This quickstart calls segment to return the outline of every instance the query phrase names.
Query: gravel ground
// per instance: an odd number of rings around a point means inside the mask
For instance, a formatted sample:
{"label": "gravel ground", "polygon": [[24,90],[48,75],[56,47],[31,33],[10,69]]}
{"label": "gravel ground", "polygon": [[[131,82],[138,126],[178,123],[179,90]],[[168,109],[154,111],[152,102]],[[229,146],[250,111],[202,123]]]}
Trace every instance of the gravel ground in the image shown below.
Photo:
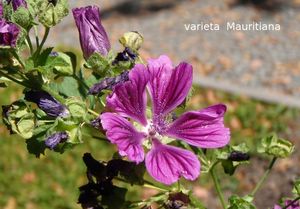
{"label": "gravel ground", "polygon": [[[300,39],[300,27],[299,20],[300,0],[286,0],[274,11],[267,11],[250,5],[230,7],[227,1],[219,0],[212,1],[206,0],[169,0],[165,1],[135,0],[128,1],[122,0],[85,1],[79,0],[70,0],[71,7],[75,7],[93,4],[99,5],[102,11],[103,21],[116,50],[120,49],[117,39],[126,31],[136,30],[143,34],[145,41],[142,52],[145,57],[156,57],[162,54],[167,54],[177,63],[183,60],[193,63],[194,68],[196,73],[194,77],[195,81],[201,85],[216,88],[235,93],[241,93],[267,101],[283,103],[287,105],[300,107],[300,55],[299,51]],[[66,46],[79,47],[78,36],[71,14],[52,31],[52,41]],[[253,21],[265,23],[280,24],[281,31],[226,31],[226,22],[245,23],[252,23]],[[216,23],[220,25],[220,31],[186,31],[184,24]]]}

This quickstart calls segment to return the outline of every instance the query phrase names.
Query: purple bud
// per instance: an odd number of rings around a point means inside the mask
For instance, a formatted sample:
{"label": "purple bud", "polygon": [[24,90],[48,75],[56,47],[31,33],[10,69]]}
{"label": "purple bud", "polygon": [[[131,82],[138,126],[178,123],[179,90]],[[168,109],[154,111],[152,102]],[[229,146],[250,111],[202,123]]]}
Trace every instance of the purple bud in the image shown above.
{"label": "purple bud", "polygon": [[129,80],[128,74],[130,73],[128,71],[124,71],[119,75],[115,77],[112,77],[106,78],[102,80],[98,83],[93,85],[90,89],[88,93],[93,95],[97,95],[98,94],[103,90],[107,89],[109,90],[113,90],[113,89],[117,84],[125,82]]}
{"label": "purple bud", "polygon": [[122,61],[126,61],[135,60],[136,56],[137,58],[137,54],[136,54],[128,47],[126,47],[123,52],[118,53],[116,57],[112,63],[114,65],[118,64],[118,62]]}
{"label": "purple bud", "polygon": [[243,161],[248,161],[250,158],[249,154],[238,151],[232,151],[229,156],[228,159],[229,160],[238,162]]}
{"label": "purple bud", "polygon": [[40,109],[42,109],[48,116],[55,117],[64,117],[68,115],[68,111],[66,107],[60,103],[49,94],[47,92],[41,91],[35,91],[31,90],[26,92],[25,93],[25,100],[36,103]]}
{"label": "purple bud", "polygon": [[91,125],[95,128],[97,129],[101,129],[102,127],[101,121],[100,117],[97,117],[97,118],[91,121]]}
{"label": "purple bud", "polygon": [[13,10],[16,11],[19,7],[23,7],[27,8],[27,4],[25,0],[7,0],[8,5],[9,4],[12,3]]}
{"label": "purple bud", "polygon": [[100,9],[96,6],[87,6],[89,7],[76,8],[72,10],[75,21],[77,27],[79,32],[80,42],[83,53],[85,59],[88,59],[93,53],[97,52],[105,56],[107,55],[110,49],[110,43],[108,37],[104,28],[101,23],[100,16]]}
{"label": "purple bud", "polygon": [[102,80],[98,83],[94,84],[89,90],[88,94],[95,95],[99,94],[102,90],[107,89],[112,86],[115,82],[115,78],[108,77],[110,78],[106,78]]}
{"label": "purple bud", "polygon": [[64,132],[57,132],[48,137],[45,141],[45,144],[48,148],[53,149],[60,143],[65,142],[68,138],[69,137],[67,133],[68,132],[62,131]]}
{"label": "purple bud", "polygon": [[2,46],[6,46],[15,47],[16,45],[17,39],[20,32],[20,31],[19,27],[15,24],[7,21],[3,19],[0,19],[0,45]]}

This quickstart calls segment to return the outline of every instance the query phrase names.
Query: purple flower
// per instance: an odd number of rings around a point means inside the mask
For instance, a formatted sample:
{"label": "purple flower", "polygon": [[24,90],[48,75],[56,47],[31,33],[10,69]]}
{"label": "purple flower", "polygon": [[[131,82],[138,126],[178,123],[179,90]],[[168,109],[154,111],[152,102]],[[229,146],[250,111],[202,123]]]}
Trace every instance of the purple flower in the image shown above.
{"label": "purple flower", "polygon": [[48,148],[53,149],[60,143],[65,142],[68,138],[69,137],[67,133],[68,132],[62,131],[64,132],[57,132],[51,135],[45,140],[45,144]]}
{"label": "purple flower", "polygon": [[[285,209],[300,209],[299,201],[287,200],[285,202],[285,206],[290,206]],[[278,205],[275,205],[273,209],[282,209],[282,207]]]}
{"label": "purple flower", "polygon": [[2,46],[6,46],[15,47],[16,45],[17,39],[20,32],[20,31],[19,27],[15,24],[7,21],[3,19],[0,19],[0,45]]}
{"label": "purple flower", "polygon": [[40,109],[42,109],[48,116],[55,117],[64,117],[68,115],[69,113],[66,107],[60,103],[49,94],[47,92],[41,91],[35,91],[31,90],[26,92],[25,93],[25,100],[36,103]]}
{"label": "purple flower", "polygon": [[83,53],[85,59],[88,59],[95,51],[105,56],[109,52],[110,48],[110,43],[105,30],[101,23],[100,16],[100,12],[98,6],[89,6],[87,7],[77,8],[73,9],[73,14],[79,33],[80,38],[80,42]]}
{"label": "purple flower", "polygon": [[112,90],[115,86],[121,83],[128,81],[128,71],[124,71],[119,75],[115,77],[111,77],[105,78],[98,83],[95,84],[90,88],[88,93],[94,95],[101,93],[101,91],[105,90],[106,89]]}
{"label": "purple flower", "polygon": [[[171,184],[175,182],[182,176],[189,180],[194,180],[200,175],[200,163],[196,156],[190,151],[164,144],[169,142],[173,139],[179,139],[191,145],[203,148],[217,148],[225,146],[230,141],[230,133],[228,128],[224,127],[223,120],[224,113],[226,112],[226,106],[221,104],[216,105],[197,111],[190,111],[183,114],[174,121],[171,118],[173,110],[184,101],[192,85],[192,66],[184,62],[180,63],[177,67],[173,68],[170,59],[166,56],[161,56],[157,59],[148,60],[148,67],[138,63],[129,73],[129,81],[116,86],[112,95],[108,96],[107,101],[107,107],[115,111],[115,113],[104,113],[100,116],[103,128],[105,129],[107,138],[113,143],[117,145],[120,155],[127,156],[129,160],[139,163],[145,159],[146,168],[153,178],[165,184]],[[152,117],[147,120],[146,113],[147,96],[146,89],[147,88],[152,101]],[[143,145],[150,149],[145,158]],[[136,122],[133,124],[129,122],[128,118]]]}
{"label": "purple flower", "polygon": [[25,0],[7,0],[8,5],[9,4],[12,3],[13,10],[16,11],[19,7],[23,7],[27,8],[27,4]]}

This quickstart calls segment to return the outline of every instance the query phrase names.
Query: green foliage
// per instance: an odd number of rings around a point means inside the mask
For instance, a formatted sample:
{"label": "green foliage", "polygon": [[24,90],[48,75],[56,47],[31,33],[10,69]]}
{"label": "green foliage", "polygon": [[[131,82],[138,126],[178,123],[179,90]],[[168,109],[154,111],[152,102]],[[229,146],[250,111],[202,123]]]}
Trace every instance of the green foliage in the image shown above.
{"label": "green foliage", "polygon": [[49,56],[47,60],[46,61],[44,68],[54,69],[54,73],[58,74],[59,75],[68,76],[73,75],[73,66],[71,58],[66,54],[61,52],[57,52],[57,56]]}
{"label": "green foliage", "polygon": [[250,196],[240,197],[236,195],[234,195],[229,198],[229,205],[228,209],[256,209],[256,208],[252,203],[253,199],[254,198]]}
{"label": "green foliage", "polygon": [[24,101],[20,100],[21,101],[17,101],[12,104],[8,106],[4,106],[3,109],[3,120],[5,124],[8,128],[10,130],[14,133],[18,134],[24,138],[26,139],[30,138],[33,134],[35,123],[35,118],[29,107],[26,105]]}
{"label": "green foliage", "polygon": [[275,157],[283,158],[288,157],[292,154],[294,150],[294,146],[290,141],[280,138],[278,138],[276,134],[272,134],[274,135],[271,135],[262,139],[261,144],[258,148],[258,152],[260,153],[264,153]]}
{"label": "green foliage", "polygon": [[293,190],[292,191],[295,196],[300,197],[300,179],[297,179],[294,184]]}

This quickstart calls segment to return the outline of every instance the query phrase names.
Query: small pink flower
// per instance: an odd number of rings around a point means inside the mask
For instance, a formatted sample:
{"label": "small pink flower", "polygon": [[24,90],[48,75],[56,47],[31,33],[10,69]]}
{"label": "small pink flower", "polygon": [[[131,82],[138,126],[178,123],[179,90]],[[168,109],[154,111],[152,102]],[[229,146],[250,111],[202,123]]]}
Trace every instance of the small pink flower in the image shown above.
{"label": "small pink flower", "polygon": [[[151,176],[158,181],[167,184],[171,184],[177,181],[181,176],[189,180],[194,180],[200,175],[200,163],[197,157],[191,151],[164,144],[166,143],[165,138],[173,138],[181,140],[191,145],[203,148],[217,148],[225,146],[230,141],[230,133],[228,128],[224,127],[223,118],[227,106],[220,104],[196,111],[188,111],[174,121],[170,120],[170,113],[184,101],[192,85],[192,66],[184,62],[180,63],[177,67],[173,68],[170,59],[166,56],[161,56],[157,59],[152,59],[148,61],[148,65],[137,64],[130,72],[128,81],[116,86],[113,93],[107,99],[107,107],[115,111],[113,113],[107,112],[100,116],[103,127],[106,131],[107,138],[113,143],[117,145],[120,155],[127,156],[129,160],[139,163],[145,159],[146,168]],[[146,115],[147,95],[146,90],[147,88],[152,101],[152,116],[148,119]],[[145,146],[150,150],[145,157],[143,145],[147,144],[152,146]]]}

